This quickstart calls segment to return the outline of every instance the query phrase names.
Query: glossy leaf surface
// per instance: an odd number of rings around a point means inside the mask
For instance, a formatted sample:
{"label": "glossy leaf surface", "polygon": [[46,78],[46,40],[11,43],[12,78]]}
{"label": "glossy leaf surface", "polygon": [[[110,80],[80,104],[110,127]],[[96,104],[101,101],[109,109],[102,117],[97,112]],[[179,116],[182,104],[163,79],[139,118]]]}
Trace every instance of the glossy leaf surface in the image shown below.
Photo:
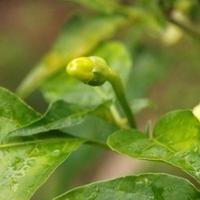
{"label": "glossy leaf surface", "polygon": [[200,162],[199,158],[200,154],[200,123],[196,117],[193,114],[191,110],[182,110],[168,113],[158,121],[154,129],[152,136],[147,137],[142,133],[138,131],[134,130],[122,130],[118,131],[109,137],[108,144],[113,150],[130,156],[135,158],[142,159],[163,161],[180,168],[192,176],[197,180],[200,181]]}
{"label": "glossy leaf surface", "polygon": [[18,98],[8,91],[0,87],[0,160],[0,199],[3,200],[11,199],[18,200],[26,200],[30,198],[35,191],[48,177],[56,168],[59,165],[68,157],[69,153],[78,148],[83,142],[83,140],[73,138],[56,136],[30,140],[10,140],[10,132],[23,126],[28,124],[37,119],[39,115]]}
{"label": "glossy leaf surface", "polygon": [[48,137],[48,131],[59,130],[66,133],[76,137],[86,139],[90,141],[94,141],[100,143],[106,143],[107,138],[116,128],[112,123],[105,120],[100,117],[101,111],[105,109],[103,105],[98,107],[83,109],[76,105],[67,103],[61,100],[60,100],[53,103],[49,108],[46,113],[32,123],[17,130],[12,132],[11,135],[12,137],[21,136],[31,136],[40,134],[45,132]]}
{"label": "glossy leaf surface", "polygon": [[59,197],[54,200],[83,200],[87,199],[94,200],[108,200],[112,199],[119,200],[130,200],[134,199],[139,200],[189,200],[198,200],[200,197],[200,192],[195,189],[190,183],[183,179],[173,176],[162,174],[144,174],[142,175],[125,177],[112,180],[104,182],[99,182],[84,186],[74,189]]}

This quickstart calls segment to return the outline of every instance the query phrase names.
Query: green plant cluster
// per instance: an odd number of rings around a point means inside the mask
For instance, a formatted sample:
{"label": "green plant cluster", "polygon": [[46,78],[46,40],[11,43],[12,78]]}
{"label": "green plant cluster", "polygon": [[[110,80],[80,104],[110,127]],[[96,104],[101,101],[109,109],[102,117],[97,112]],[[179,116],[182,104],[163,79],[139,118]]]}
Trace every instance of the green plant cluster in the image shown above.
{"label": "green plant cluster", "polygon": [[[85,145],[93,145],[108,149],[124,155],[143,160],[161,161],[178,168],[200,183],[200,108],[171,111],[158,120],[152,130],[142,131],[137,129],[134,117],[142,109],[152,105],[149,100],[141,98],[151,83],[156,77],[156,72],[161,69],[155,67],[153,71],[143,70],[143,74],[135,70],[133,62],[135,58],[124,39],[133,33],[138,42],[145,31],[149,30],[157,36],[160,42],[170,45],[179,40],[184,33],[192,37],[195,41],[199,41],[200,36],[192,24],[198,22],[198,0],[171,1],[163,0],[158,1],[140,0],[125,4],[117,0],[74,0],[69,3],[83,6],[91,11],[86,14],[75,14],[66,24],[52,48],[22,82],[15,94],[4,88],[0,88],[0,200],[28,200],[47,179],[61,163],[68,159],[70,154]],[[72,189],[53,199],[58,200],[127,200],[131,199],[142,200],[200,200],[200,192],[189,180],[168,174],[158,173],[147,173],[98,182]],[[36,89],[40,90],[45,99],[49,104],[47,111],[43,114],[37,112],[22,100]],[[173,34],[169,36],[165,34],[172,25]],[[108,75],[111,70],[114,74],[111,79]],[[67,74],[64,68],[68,65]],[[114,79],[115,75],[120,78]]]}

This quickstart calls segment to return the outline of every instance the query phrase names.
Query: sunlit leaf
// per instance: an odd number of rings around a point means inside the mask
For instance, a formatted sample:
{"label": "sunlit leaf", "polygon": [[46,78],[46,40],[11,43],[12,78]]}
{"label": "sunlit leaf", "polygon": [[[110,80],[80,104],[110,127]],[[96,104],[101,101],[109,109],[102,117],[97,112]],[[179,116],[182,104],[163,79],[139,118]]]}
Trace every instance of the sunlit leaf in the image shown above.
{"label": "sunlit leaf", "polygon": [[171,112],[167,114],[158,121],[153,131],[152,135],[146,136],[142,133],[136,130],[120,130],[115,133],[109,137],[108,141],[108,145],[115,151],[128,155],[135,158],[142,159],[164,161],[183,170],[192,176],[200,182],[200,162],[199,158],[200,154],[200,123],[196,117],[193,114],[191,110],[184,110],[180,111]]}
{"label": "sunlit leaf", "polygon": [[0,199],[3,200],[11,199],[16,200],[25,200],[29,199],[35,191],[61,163],[67,158],[69,154],[80,146],[83,142],[83,140],[66,137],[58,137],[58,136],[42,138],[33,140],[10,140],[10,132],[23,126],[27,125],[33,121],[38,119],[39,115],[14,95],[8,91],[0,87],[0,159]]}

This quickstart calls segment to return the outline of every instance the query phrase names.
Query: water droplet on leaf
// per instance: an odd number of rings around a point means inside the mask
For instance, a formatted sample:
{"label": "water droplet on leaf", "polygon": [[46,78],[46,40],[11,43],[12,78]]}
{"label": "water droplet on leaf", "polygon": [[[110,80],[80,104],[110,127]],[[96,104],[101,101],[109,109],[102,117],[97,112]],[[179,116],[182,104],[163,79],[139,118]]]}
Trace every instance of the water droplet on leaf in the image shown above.
{"label": "water droplet on leaf", "polygon": [[57,149],[52,152],[52,156],[56,157],[60,155],[60,150]]}

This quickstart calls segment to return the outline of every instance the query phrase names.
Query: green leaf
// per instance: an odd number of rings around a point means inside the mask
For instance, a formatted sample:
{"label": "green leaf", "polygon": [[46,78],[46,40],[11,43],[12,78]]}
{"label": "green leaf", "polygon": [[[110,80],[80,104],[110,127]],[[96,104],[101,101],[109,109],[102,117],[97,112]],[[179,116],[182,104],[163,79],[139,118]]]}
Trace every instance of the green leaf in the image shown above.
{"label": "green leaf", "polygon": [[130,100],[133,99],[138,98],[142,98],[147,94],[149,90],[155,82],[156,81],[161,78],[166,71],[168,67],[166,63],[166,58],[164,54],[160,48],[158,52],[158,50],[147,46],[140,46],[139,51],[135,53],[134,57],[135,57],[134,67],[133,67],[129,76],[130,77],[127,86],[127,94]]}
{"label": "green leaf", "polygon": [[98,48],[93,52],[93,55],[99,56],[104,58],[113,69],[114,70],[119,74],[122,79],[122,80],[125,85],[128,80],[128,77],[133,63],[132,62],[132,58],[126,46],[122,42],[118,41],[111,41],[104,44]]}
{"label": "green leaf", "polygon": [[122,25],[126,24],[126,20],[121,16],[114,15],[116,16],[92,16],[84,17],[82,16],[78,17],[74,17],[67,23],[62,32],[53,46],[52,50],[50,50],[38,64],[30,73],[25,79],[22,83],[18,89],[18,94],[22,96],[26,96],[42,84],[43,81],[61,69],[65,67],[70,60],[76,57],[88,54],[91,50],[95,48],[100,42],[113,36],[113,35]]}
{"label": "green leaf", "polygon": [[193,114],[191,110],[183,110],[179,111],[171,112],[162,117],[157,123],[154,129],[153,134],[148,137],[136,130],[122,130],[118,131],[109,137],[108,144],[113,150],[123,154],[125,154],[135,158],[142,159],[163,161],[168,163],[174,166],[178,167],[195,178],[196,180],[200,181],[200,162],[199,158],[200,154],[200,123],[196,117]]}
{"label": "green leaf", "polygon": [[107,139],[113,132],[117,130],[117,127],[111,123],[105,120],[94,115],[87,115],[82,122],[75,126],[72,126],[65,129],[62,129],[62,132],[64,132],[76,137],[78,137],[101,144],[106,144]]}
{"label": "green leaf", "polygon": [[0,88],[0,159],[0,195],[0,199],[3,200],[11,199],[18,200],[25,200],[30,199],[31,196],[56,168],[59,165],[67,158],[69,154],[80,146],[83,142],[83,140],[66,137],[47,137],[29,141],[29,140],[21,141],[23,140],[10,140],[10,133],[14,130],[26,125],[39,118],[39,115],[13,94],[2,88]]}
{"label": "green leaf", "polygon": [[105,143],[107,138],[116,128],[115,126],[98,116],[102,113],[104,108],[103,104],[98,107],[93,107],[85,109],[81,108],[76,105],[67,103],[61,100],[58,101],[53,103],[49,108],[46,113],[32,123],[28,125],[14,131],[10,134],[12,137],[21,136],[31,136],[42,133],[46,132],[48,134],[49,131],[56,130],[61,130],[61,131],[76,137],[83,138],[91,141],[95,141],[101,143]]}
{"label": "green leaf", "polygon": [[[115,98],[113,91],[109,83],[105,83],[102,87],[92,87],[85,84],[68,76],[63,70],[61,73],[57,74],[53,77],[48,80],[43,84],[42,91],[48,101],[54,101],[60,99],[64,99],[65,101],[74,103],[86,106],[91,105],[95,106],[100,104],[106,100]],[[120,74],[125,85],[126,84],[131,67],[132,63],[131,58],[126,48],[123,44],[115,41],[104,44],[91,54],[98,56],[103,57],[116,72]]]}
{"label": "green leaf", "polygon": [[69,104],[61,100],[56,102],[55,102],[50,105],[46,113],[36,120],[26,126],[23,127],[14,131],[10,134],[12,137],[19,136],[30,136],[34,135],[38,133],[42,133],[47,132],[51,130],[56,130],[75,125],[81,122],[82,119],[88,114],[90,110],[89,109],[83,111],[82,109],[75,105]]}
{"label": "green leaf", "polygon": [[[55,179],[51,179],[48,187],[44,195],[44,191],[42,191],[42,193],[47,199],[51,199],[56,196],[63,193],[67,190],[72,188],[74,185],[74,180],[76,180],[82,177],[84,171],[86,170],[95,164],[98,160],[102,158],[102,154],[104,151],[100,146],[94,145],[87,145],[85,144],[80,147],[77,151],[73,152],[67,160],[61,165],[57,171],[56,175],[56,181]],[[53,186],[54,190],[54,192],[53,190],[50,195],[48,188],[51,189]]]}
{"label": "green leaf", "polygon": [[29,199],[42,183],[44,183],[50,174],[68,157],[70,153],[78,148],[82,142],[81,140],[72,138],[66,138],[58,139],[55,138],[51,139],[35,140],[34,142],[12,143],[5,144],[0,146],[0,163],[1,161],[0,172],[1,175],[0,180],[0,199],[5,200],[10,199],[21,200],[25,200]]}
{"label": "green leaf", "polygon": [[96,200],[112,200],[110,199],[119,200],[133,200],[131,199],[140,200],[192,200],[198,200],[200,197],[200,192],[190,183],[184,179],[169,175],[165,174],[142,174],[137,176],[130,176],[116,179],[104,182],[99,182],[76,188],[54,199],[57,200],[83,200],[87,199]]}
{"label": "green leaf", "polygon": [[22,101],[6,89],[0,87],[0,142],[1,144],[3,140],[5,140],[9,132],[26,125],[38,118],[40,115],[36,112],[30,107],[28,106]]}

